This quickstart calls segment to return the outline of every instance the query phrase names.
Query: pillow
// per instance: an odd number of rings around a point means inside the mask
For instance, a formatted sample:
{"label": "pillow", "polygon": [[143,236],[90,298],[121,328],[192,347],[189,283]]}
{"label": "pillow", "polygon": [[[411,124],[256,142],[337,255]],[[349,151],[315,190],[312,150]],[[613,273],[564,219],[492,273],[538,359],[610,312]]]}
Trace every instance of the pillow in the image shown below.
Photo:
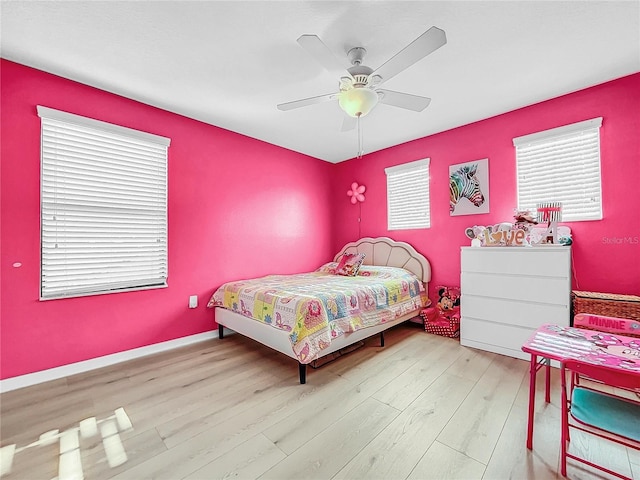
{"label": "pillow", "polygon": [[393,267],[380,266],[366,265],[361,265],[357,275],[359,276],[372,277],[392,278],[400,272],[408,273],[407,271],[399,268]]}
{"label": "pillow", "polygon": [[356,276],[364,259],[365,255],[364,253],[344,253],[336,269],[335,274],[339,275],[348,276]]}
{"label": "pillow", "polygon": [[316,270],[316,272],[325,273],[334,275],[336,273],[336,269],[339,263],[335,262],[330,262],[323,265]]}

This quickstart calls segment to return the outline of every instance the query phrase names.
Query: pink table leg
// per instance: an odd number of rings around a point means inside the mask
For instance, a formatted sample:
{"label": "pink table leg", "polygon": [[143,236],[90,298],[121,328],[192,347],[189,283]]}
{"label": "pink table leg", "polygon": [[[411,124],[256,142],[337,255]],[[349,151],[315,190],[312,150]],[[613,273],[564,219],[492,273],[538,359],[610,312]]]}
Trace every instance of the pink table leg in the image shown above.
{"label": "pink table leg", "polygon": [[532,450],[533,438],[533,428],[535,404],[536,375],[537,371],[537,355],[531,353],[530,368],[529,402],[527,434],[527,444],[526,442],[527,449]]}
{"label": "pink table leg", "polygon": [[548,358],[544,360],[546,365],[545,368],[546,372],[545,373],[546,378],[545,381],[545,399],[546,403],[550,403],[550,380],[551,368],[550,361]]}
{"label": "pink table leg", "polygon": [[566,377],[564,363],[561,363],[561,413],[562,417],[561,422],[561,426],[562,430],[561,435],[561,475],[566,478],[567,441],[568,443],[568,413],[567,411],[568,407],[566,399],[567,398]]}

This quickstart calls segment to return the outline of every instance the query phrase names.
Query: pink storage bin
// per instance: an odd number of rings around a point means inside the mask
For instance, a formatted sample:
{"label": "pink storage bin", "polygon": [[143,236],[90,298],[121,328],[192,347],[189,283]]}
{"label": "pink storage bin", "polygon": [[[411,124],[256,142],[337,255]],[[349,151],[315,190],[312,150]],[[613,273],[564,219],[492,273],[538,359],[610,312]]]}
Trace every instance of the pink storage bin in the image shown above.
{"label": "pink storage bin", "polygon": [[429,333],[452,338],[458,337],[460,333],[460,316],[456,313],[449,316],[443,316],[438,308],[427,308],[422,310],[420,314],[423,320],[425,331]]}

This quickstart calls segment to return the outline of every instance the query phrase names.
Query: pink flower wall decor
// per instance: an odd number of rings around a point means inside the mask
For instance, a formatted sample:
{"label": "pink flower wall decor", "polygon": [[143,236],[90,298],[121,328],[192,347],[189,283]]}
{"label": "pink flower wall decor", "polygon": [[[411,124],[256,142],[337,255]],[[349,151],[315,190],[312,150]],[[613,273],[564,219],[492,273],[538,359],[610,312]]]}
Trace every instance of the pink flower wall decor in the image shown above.
{"label": "pink flower wall decor", "polygon": [[351,203],[354,204],[365,201],[365,197],[363,194],[367,188],[363,185],[358,185],[357,181],[351,184],[351,190],[348,191],[347,194],[351,199]]}

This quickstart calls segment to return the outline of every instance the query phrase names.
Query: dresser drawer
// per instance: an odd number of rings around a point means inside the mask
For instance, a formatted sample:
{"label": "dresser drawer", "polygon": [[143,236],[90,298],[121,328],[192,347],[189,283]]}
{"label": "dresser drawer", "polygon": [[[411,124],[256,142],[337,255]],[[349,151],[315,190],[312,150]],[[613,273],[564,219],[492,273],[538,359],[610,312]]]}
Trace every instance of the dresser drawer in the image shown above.
{"label": "dresser drawer", "polygon": [[523,359],[528,359],[529,355],[522,351],[521,348],[531,336],[532,330],[512,325],[499,324],[473,319],[462,317],[461,321],[460,338],[461,345],[466,346],[474,347]]}
{"label": "dresser drawer", "polygon": [[471,317],[477,320],[484,320],[490,322],[527,328],[533,330],[545,323],[552,323],[568,326],[569,308],[568,304],[557,304],[525,302],[521,300],[512,300],[473,295],[465,292],[461,299],[461,312],[463,317]]}
{"label": "dresser drawer", "polygon": [[463,272],[493,273],[498,274],[537,276],[566,278],[570,270],[570,247],[487,247],[483,248],[463,248],[462,253]]}
{"label": "dresser drawer", "polygon": [[570,301],[570,286],[567,278],[549,277],[551,278],[510,275],[491,274],[463,271],[461,278],[462,296],[468,294],[498,298],[543,303],[568,305]]}

